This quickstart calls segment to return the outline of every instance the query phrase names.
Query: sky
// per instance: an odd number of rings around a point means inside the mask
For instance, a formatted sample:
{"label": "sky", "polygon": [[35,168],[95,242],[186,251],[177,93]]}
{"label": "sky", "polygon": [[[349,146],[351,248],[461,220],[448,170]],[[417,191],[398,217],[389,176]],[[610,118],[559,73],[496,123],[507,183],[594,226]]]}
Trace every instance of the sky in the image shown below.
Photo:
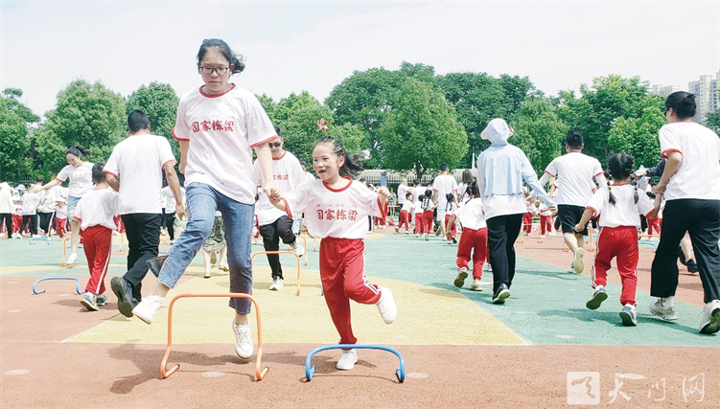
{"label": "sky", "polygon": [[551,96],[562,90],[577,90],[581,84],[591,84],[594,77],[609,75],[636,76],[653,84],[678,85],[687,90],[687,83],[705,74],[715,77],[720,69],[720,1],[708,1],[243,1],[0,1],[0,89],[19,88],[24,92],[22,99],[38,116],[55,107],[57,94],[76,78],[99,82],[123,96],[154,81],[170,84],[179,96],[203,84],[194,61],[203,38],[221,38],[246,59],[246,70],[231,80],[257,94],[267,94],[276,100],[305,90],[322,102],[336,85],[356,71],[377,67],[396,70],[403,61],[434,66],[436,74],[455,72],[485,72],[496,77],[503,74],[527,76],[537,88]]}

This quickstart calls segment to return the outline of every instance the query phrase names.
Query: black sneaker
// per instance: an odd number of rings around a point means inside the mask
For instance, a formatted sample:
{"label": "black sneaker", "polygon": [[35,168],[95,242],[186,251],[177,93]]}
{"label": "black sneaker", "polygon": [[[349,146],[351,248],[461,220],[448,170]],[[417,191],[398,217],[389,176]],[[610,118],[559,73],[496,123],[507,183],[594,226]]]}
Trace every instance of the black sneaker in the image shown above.
{"label": "black sneaker", "polygon": [[698,267],[696,263],[693,259],[689,259],[688,261],[687,259],[687,268],[688,272],[692,274],[698,272]]}
{"label": "black sneaker", "polygon": [[132,285],[120,277],[113,277],[111,281],[111,288],[113,292],[118,298],[118,309],[125,317],[133,317],[132,311],[137,303],[132,296]]}
{"label": "black sneaker", "polygon": [[507,299],[511,294],[506,284],[500,284],[500,285],[495,291],[493,297],[493,301],[492,299],[493,304],[503,304],[505,303],[505,299]]}

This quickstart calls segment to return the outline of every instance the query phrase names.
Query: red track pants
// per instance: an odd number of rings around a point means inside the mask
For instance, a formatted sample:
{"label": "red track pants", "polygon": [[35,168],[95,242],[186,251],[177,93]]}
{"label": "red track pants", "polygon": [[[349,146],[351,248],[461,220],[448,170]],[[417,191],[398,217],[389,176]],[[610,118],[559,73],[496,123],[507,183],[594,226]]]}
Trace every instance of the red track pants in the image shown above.
{"label": "red track pants", "polygon": [[431,210],[425,210],[423,213],[423,229],[425,234],[428,234],[432,232],[432,228],[434,223],[434,218],[433,211]]}
{"label": "red track pants", "polygon": [[320,246],[320,274],[324,292],[324,297],[334,324],[340,336],[340,344],[355,344],[357,340],[352,331],[351,320],[350,299],[362,304],[376,304],[380,298],[380,289],[365,279],[364,270],[364,241],[360,239],[343,239],[331,238],[322,238]]}
{"label": "red track pants", "polygon": [[638,256],[638,240],[637,228],[633,226],[622,226],[613,228],[607,227],[602,227],[598,239],[597,250],[592,271],[593,279],[593,288],[599,285],[607,286],[607,272],[611,267],[611,260],[617,256],[618,271],[621,277],[622,289],[620,300],[622,305],[630,304],[636,305],[637,272]]}
{"label": "red track pants", "polygon": [[111,255],[112,241],[112,230],[104,226],[96,225],[83,230],[83,248],[87,259],[90,272],[90,278],[84,290],[97,295],[103,294],[105,290],[104,280],[107,273],[109,263]]}
{"label": "red track pants", "polygon": [[543,235],[543,236],[547,233],[552,232],[551,220],[551,216],[549,215],[545,216],[541,215],[540,218],[541,235]]}
{"label": "red track pants", "polygon": [[407,210],[401,210],[400,212],[400,216],[399,220],[398,229],[402,228],[403,224],[405,225],[406,232],[407,231],[409,231],[409,215]]}
{"label": "red track pants", "polygon": [[[456,223],[454,221],[452,225],[448,225],[449,220],[451,216],[450,214],[446,214],[445,217],[446,231],[450,234],[445,238],[455,237],[457,233]],[[457,218],[454,220],[457,221]]]}
{"label": "red track pants", "polygon": [[532,231],[533,214],[529,212],[523,214],[523,231],[529,235]]}
{"label": "red track pants", "polygon": [[482,279],[482,268],[488,254],[487,228],[482,228],[478,230],[473,230],[468,228],[464,228],[461,235],[458,247],[456,264],[458,268],[464,267],[469,269],[469,261],[472,253],[473,266],[472,271],[473,279]]}

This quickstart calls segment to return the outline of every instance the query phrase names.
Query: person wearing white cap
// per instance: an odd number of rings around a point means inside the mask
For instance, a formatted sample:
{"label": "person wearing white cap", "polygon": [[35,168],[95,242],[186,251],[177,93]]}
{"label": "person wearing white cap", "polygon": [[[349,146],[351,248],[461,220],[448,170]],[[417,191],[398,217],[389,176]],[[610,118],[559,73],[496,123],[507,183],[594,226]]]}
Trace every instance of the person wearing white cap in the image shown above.
{"label": "person wearing white cap", "polygon": [[522,188],[523,181],[537,193],[538,197],[552,209],[553,213],[557,211],[555,202],[551,200],[539,184],[535,172],[523,151],[507,142],[508,138],[513,135],[513,131],[503,119],[497,118],[490,121],[481,134],[482,138],[490,141],[492,145],[478,156],[477,163],[479,192],[482,198],[488,231],[488,248],[490,261],[493,271],[494,289],[493,304],[503,304],[510,295],[510,289],[515,271],[516,257],[514,247],[515,240],[520,231],[523,215],[526,211],[526,204]]}

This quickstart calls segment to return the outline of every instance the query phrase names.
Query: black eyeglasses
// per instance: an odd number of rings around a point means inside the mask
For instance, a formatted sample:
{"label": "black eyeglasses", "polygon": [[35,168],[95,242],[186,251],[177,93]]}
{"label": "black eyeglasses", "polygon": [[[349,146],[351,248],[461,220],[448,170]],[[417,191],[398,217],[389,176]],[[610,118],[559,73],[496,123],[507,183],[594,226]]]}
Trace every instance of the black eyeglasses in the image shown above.
{"label": "black eyeglasses", "polygon": [[267,144],[269,145],[268,146],[272,148],[273,147],[277,148],[281,146],[282,144],[281,142],[277,142],[273,143],[271,142]]}
{"label": "black eyeglasses", "polygon": [[205,75],[212,75],[213,72],[217,72],[220,75],[224,74],[230,67],[205,67],[201,66],[199,67]]}

